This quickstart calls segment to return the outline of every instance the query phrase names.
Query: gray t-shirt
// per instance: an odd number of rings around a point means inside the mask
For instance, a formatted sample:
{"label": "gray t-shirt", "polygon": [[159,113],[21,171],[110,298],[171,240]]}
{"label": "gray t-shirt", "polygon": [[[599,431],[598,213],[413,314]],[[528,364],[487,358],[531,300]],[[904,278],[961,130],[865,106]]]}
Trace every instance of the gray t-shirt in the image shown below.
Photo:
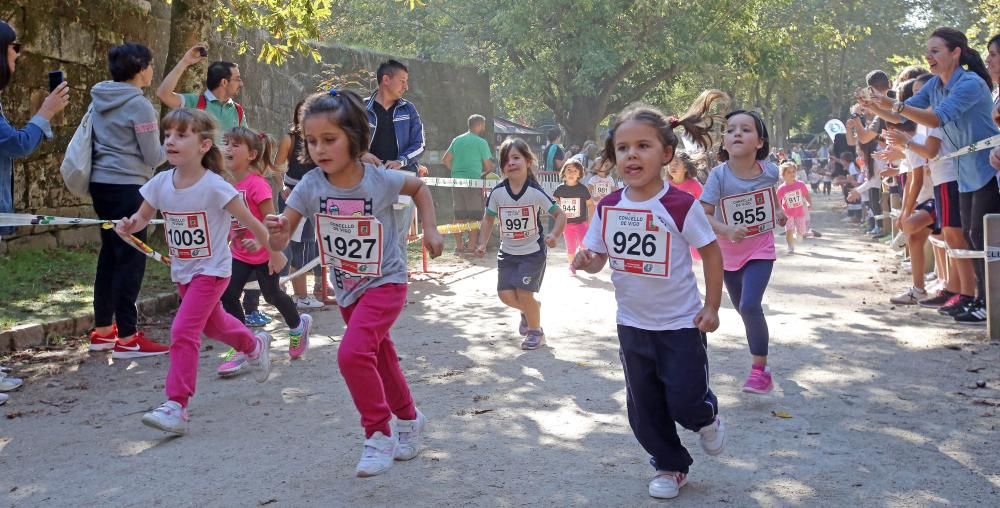
{"label": "gray t-shirt", "polygon": [[[344,308],[355,303],[367,289],[387,284],[408,282],[406,262],[398,246],[400,227],[397,223],[399,219],[393,209],[404,183],[405,176],[402,172],[384,170],[366,163],[364,175],[359,185],[349,189],[334,187],[320,168],[308,171],[294,188],[287,201],[287,206],[314,220],[314,224],[318,224],[315,214],[325,214],[352,217],[374,217],[381,225],[381,256],[368,250],[363,238],[356,242],[360,249],[356,249],[351,236],[318,235],[317,240],[323,253],[339,252],[349,254],[369,255],[365,259],[379,258],[379,276],[356,275],[335,266],[330,266],[338,304]],[[369,226],[357,226],[358,235]]]}
{"label": "gray t-shirt", "polygon": [[720,200],[724,197],[747,193],[767,187],[774,187],[780,179],[779,169],[776,165],[768,161],[758,161],[762,168],[761,174],[751,179],[744,179],[736,176],[726,163],[721,164],[712,170],[709,175],[699,200],[716,207],[715,212],[715,218],[723,219],[721,207],[719,206]]}

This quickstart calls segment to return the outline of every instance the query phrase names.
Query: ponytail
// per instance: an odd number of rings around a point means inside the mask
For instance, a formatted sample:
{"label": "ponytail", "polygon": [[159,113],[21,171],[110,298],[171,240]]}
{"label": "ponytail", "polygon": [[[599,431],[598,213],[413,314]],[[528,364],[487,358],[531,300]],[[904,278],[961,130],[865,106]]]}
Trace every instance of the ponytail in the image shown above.
{"label": "ponytail", "polygon": [[983,79],[991,91],[993,88],[992,80],[980,55],[977,51],[969,47],[967,36],[959,30],[948,27],[940,27],[931,34],[931,38],[937,37],[943,40],[950,51],[954,51],[958,47],[961,51],[959,61],[959,65],[965,65],[969,71],[973,72]]}
{"label": "ponytail", "polygon": [[224,176],[226,176],[224,169],[223,156],[218,146],[213,143],[209,150],[203,156],[201,162],[203,167],[217,174]]}

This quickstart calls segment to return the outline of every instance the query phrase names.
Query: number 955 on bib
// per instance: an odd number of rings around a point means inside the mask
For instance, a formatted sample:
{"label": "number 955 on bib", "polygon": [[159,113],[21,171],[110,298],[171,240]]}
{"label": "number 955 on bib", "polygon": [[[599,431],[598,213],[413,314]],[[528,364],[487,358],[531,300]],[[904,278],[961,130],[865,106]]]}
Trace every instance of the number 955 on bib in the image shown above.
{"label": "number 955 on bib", "polygon": [[616,208],[603,209],[603,239],[608,252],[610,266],[613,270],[625,273],[668,278],[670,274],[670,258],[671,236],[651,211]]}
{"label": "number 955 on bib", "polygon": [[382,224],[373,216],[338,216],[323,214],[315,214],[315,220],[322,264],[353,275],[368,277],[381,276],[382,246]]}
{"label": "number 955 on bib", "polygon": [[726,224],[747,227],[747,237],[755,236],[773,230],[775,226],[775,196],[772,188],[766,188],[742,194],[738,194],[724,197],[721,201],[723,214]]}

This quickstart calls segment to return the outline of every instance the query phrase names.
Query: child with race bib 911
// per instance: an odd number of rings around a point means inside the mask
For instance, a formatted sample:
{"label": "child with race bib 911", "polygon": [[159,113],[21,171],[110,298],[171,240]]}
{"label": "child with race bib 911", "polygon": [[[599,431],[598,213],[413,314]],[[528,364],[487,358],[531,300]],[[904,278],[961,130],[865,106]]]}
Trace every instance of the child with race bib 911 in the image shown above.
{"label": "child with race bib 911", "polygon": [[[704,92],[683,117],[668,117],[656,109],[639,106],[621,113],[611,128],[605,152],[622,174],[626,187],[601,200],[574,265],[591,273],[598,273],[609,260],[618,308],[617,316],[620,357],[624,371],[629,422],[636,438],[652,457],[650,461],[656,472],[648,487],[649,495],[658,498],[674,498],[685,483],[693,460],[677,434],[676,423],[699,434],[701,448],[709,455],[719,455],[725,444],[725,429],[718,415],[718,400],[709,387],[706,333],[717,330],[722,287],[722,258],[714,232],[696,198],[663,180],[662,168],[672,160],[679,140],[673,129],[680,127],[706,150],[711,144],[710,131],[716,122],[709,109],[717,102],[729,99],[723,92],[712,90]],[[689,248],[696,247],[702,255],[706,295],[702,306]]]}
{"label": "child with race bib 911", "polygon": [[[234,220],[230,234],[233,268],[229,285],[222,297],[223,308],[238,319],[245,320],[244,310],[239,300],[251,275],[255,274],[262,294],[267,302],[277,308],[289,329],[289,356],[293,359],[299,358],[307,349],[312,320],[309,314],[300,315],[294,302],[279,286],[280,267],[274,266],[268,258],[267,251],[260,248],[264,240],[256,238],[241,222]],[[223,140],[223,150],[224,160],[233,182],[242,199],[256,219],[261,220],[275,211],[271,185],[265,177],[272,169],[273,142],[264,134],[259,134],[245,127],[237,126],[224,133]],[[248,363],[245,355],[236,352],[232,358],[219,366],[216,373],[222,376],[232,376],[242,371]]]}
{"label": "child with race bib 911", "polygon": [[783,182],[777,189],[776,194],[778,200],[787,219],[785,231],[787,246],[790,254],[795,252],[794,239],[796,233],[800,239],[804,239],[809,229],[809,212],[807,207],[812,207],[811,195],[806,184],[797,177],[798,166],[792,162],[781,163],[780,171]]}
{"label": "child with race bib 911", "polygon": [[577,156],[573,156],[563,164],[560,174],[563,184],[558,186],[553,193],[566,217],[566,225],[563,232],[569,263],[569,269],[572,274],[577,273],[572,262],[586,232],[589,221],[590,212],[594,205],[588,188],[580,183],[584,173],[582,159]]}
{"label": "child with race bib 911", "polygon": [[433,258],[441,255],[443,240],[437,229],[430,190],[419,178],[407,173],[361,162],[361,156],[366,152],[371,133],[364,103],[354,91],[333,91],[311,95],[301,108],[301,124],[307,159],[318,166],[305,174],[289,195],[283,215],[266,217],[271,249],[283,249],[304,217],[314,217],[322,262],[331,269],[337,301],[346,326],[338,352],[338,365],[361,417],[365,440],[356,471],[357,477],[370,477],[387,471],[395,460],[408,461],[418,455],[426,419],[415,405],[389,332],[407,301],[407,266],[398,238],[408,231],[408,223],[402,223],[403,214],[394,213],[393,206],[401,195],[412,197],[422,220],[425,247]]}
{"label": "child with race bib 911", "polygon": [[[143,415],[142,422],[148,426],[181,435],[188,430],[188,402],[195,392],[199,359],[201,333],[227,344],[246,357],[249,364],[257,369],[256,381],[265,382],[270,372],[270,336],[264,332],[252,333],[245,324],[225,311],[219,302],[228,285],[232,271],[232,257],[228,242],[231,224],[234,218],[244,225],[258,238],[267,239],[267,230],[253,215],[239,196],[238,191],[219,174],[223,169],[222,154],[214,144],[216,125],[212,117],[200,110],[178,109],[167,114],[161,122],[167,160],[174,168],[159,173],[140,188],[143,201],[138,211],[118,224],[115,231],[124,236],[143,229],[159,209],[163,217],[171,268],[171,279],[177,286],[182,301],[171,326],[170,359],[165,389],[168,400],[156,409]],[[280,269],[286,260],[280,249],[271,249],[267,256],[271,265]]]}
{"label": "child with race bib 911", "polygon": [[752,357],[751,371],[742,389],[746,392],[762,394],[770,392],[773,387],[772,377],[767,364],[769,333],[762,306],[762,301],[776,257],[773,232],[776,224],[785,225],[785,216],[776,202],[775,186],[779,178],[778,168],[767,160],[769,152],[768,134],[762,119],[753,111],[737,110],[726,115],[726,126],[718,159],[723,162],[710,173],[700,200],[718,237],[724,263],[724,281],[731,300],[743,320]]}
{"label": "child with race bib 911", "polygon": [[[534,178],[531,167],[537,161],[528,144],[519,138],[510,138],[502,143],[500,149],[500,166],[505,179],[492,190],[488,199],[480,231],[491,232],[495,221],[499,220],[501,242],[498,254],[498,295],[504,304],[520,311],[519,334],[525,337],[520,346],[525,350],[533,350],[545,345],[545,335],[541,326],[540,305],[533,295],[539,291],[546,267],[546,246],[553,248],[566,223],[566,215]],[[549,235],[544,233],[540,216],[543,211],[555,218],[553,230]],[[482,233],[475,253],[482,258],[485,254],[486,244],[490,236]]]}

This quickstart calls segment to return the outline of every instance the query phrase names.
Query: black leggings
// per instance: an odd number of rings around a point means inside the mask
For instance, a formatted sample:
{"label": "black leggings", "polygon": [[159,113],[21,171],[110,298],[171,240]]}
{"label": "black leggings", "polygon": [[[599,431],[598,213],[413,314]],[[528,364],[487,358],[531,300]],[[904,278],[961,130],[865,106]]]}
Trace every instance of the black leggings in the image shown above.
{"label": "black leggings", "polygon": [[[147,256],[126,243],[111,229],[100,229],[101,247],[98,257],[94,289],[93,305],[95,316],[95,326],[100,327],[117,324],[119,337],[128,337],[136,333],[138,315],[136,303],[144,276]],[[128,185],[91,183],[89,188],[95,212],[100,219],[115,220],[133,215],[139,208],[143,200],[138,185]],[[146,228],[134,235],[145,243],[147,237]]]}
{"label": "black leggings", "polygon": [[[983,250],[985,245],[983,223],[984,215],[1000,213],[1000,194],[998,194],[998,184],[996,178],[990,178],[986,184],[974,192],[959,192],[960,214],[963,231],[973,250]],[[985,298],[985,265],[983,259],[973,259],[977,282],[977,293],[980,298]]]}
{"label": "black leggings", "polygon": [[256,265],[243,262],[233,258],[232,275],[228,286],[222,297],[222,304],[224,309],[242,322],[245,321],[244,310],[239,301],[240,296],[251,275],[255,273],[262,295],[266,301],[277,308],[290,329],[297,328],[301,321],[295,304],[290,297],[279,288],[279,274],[268,274],[268,262]]}

